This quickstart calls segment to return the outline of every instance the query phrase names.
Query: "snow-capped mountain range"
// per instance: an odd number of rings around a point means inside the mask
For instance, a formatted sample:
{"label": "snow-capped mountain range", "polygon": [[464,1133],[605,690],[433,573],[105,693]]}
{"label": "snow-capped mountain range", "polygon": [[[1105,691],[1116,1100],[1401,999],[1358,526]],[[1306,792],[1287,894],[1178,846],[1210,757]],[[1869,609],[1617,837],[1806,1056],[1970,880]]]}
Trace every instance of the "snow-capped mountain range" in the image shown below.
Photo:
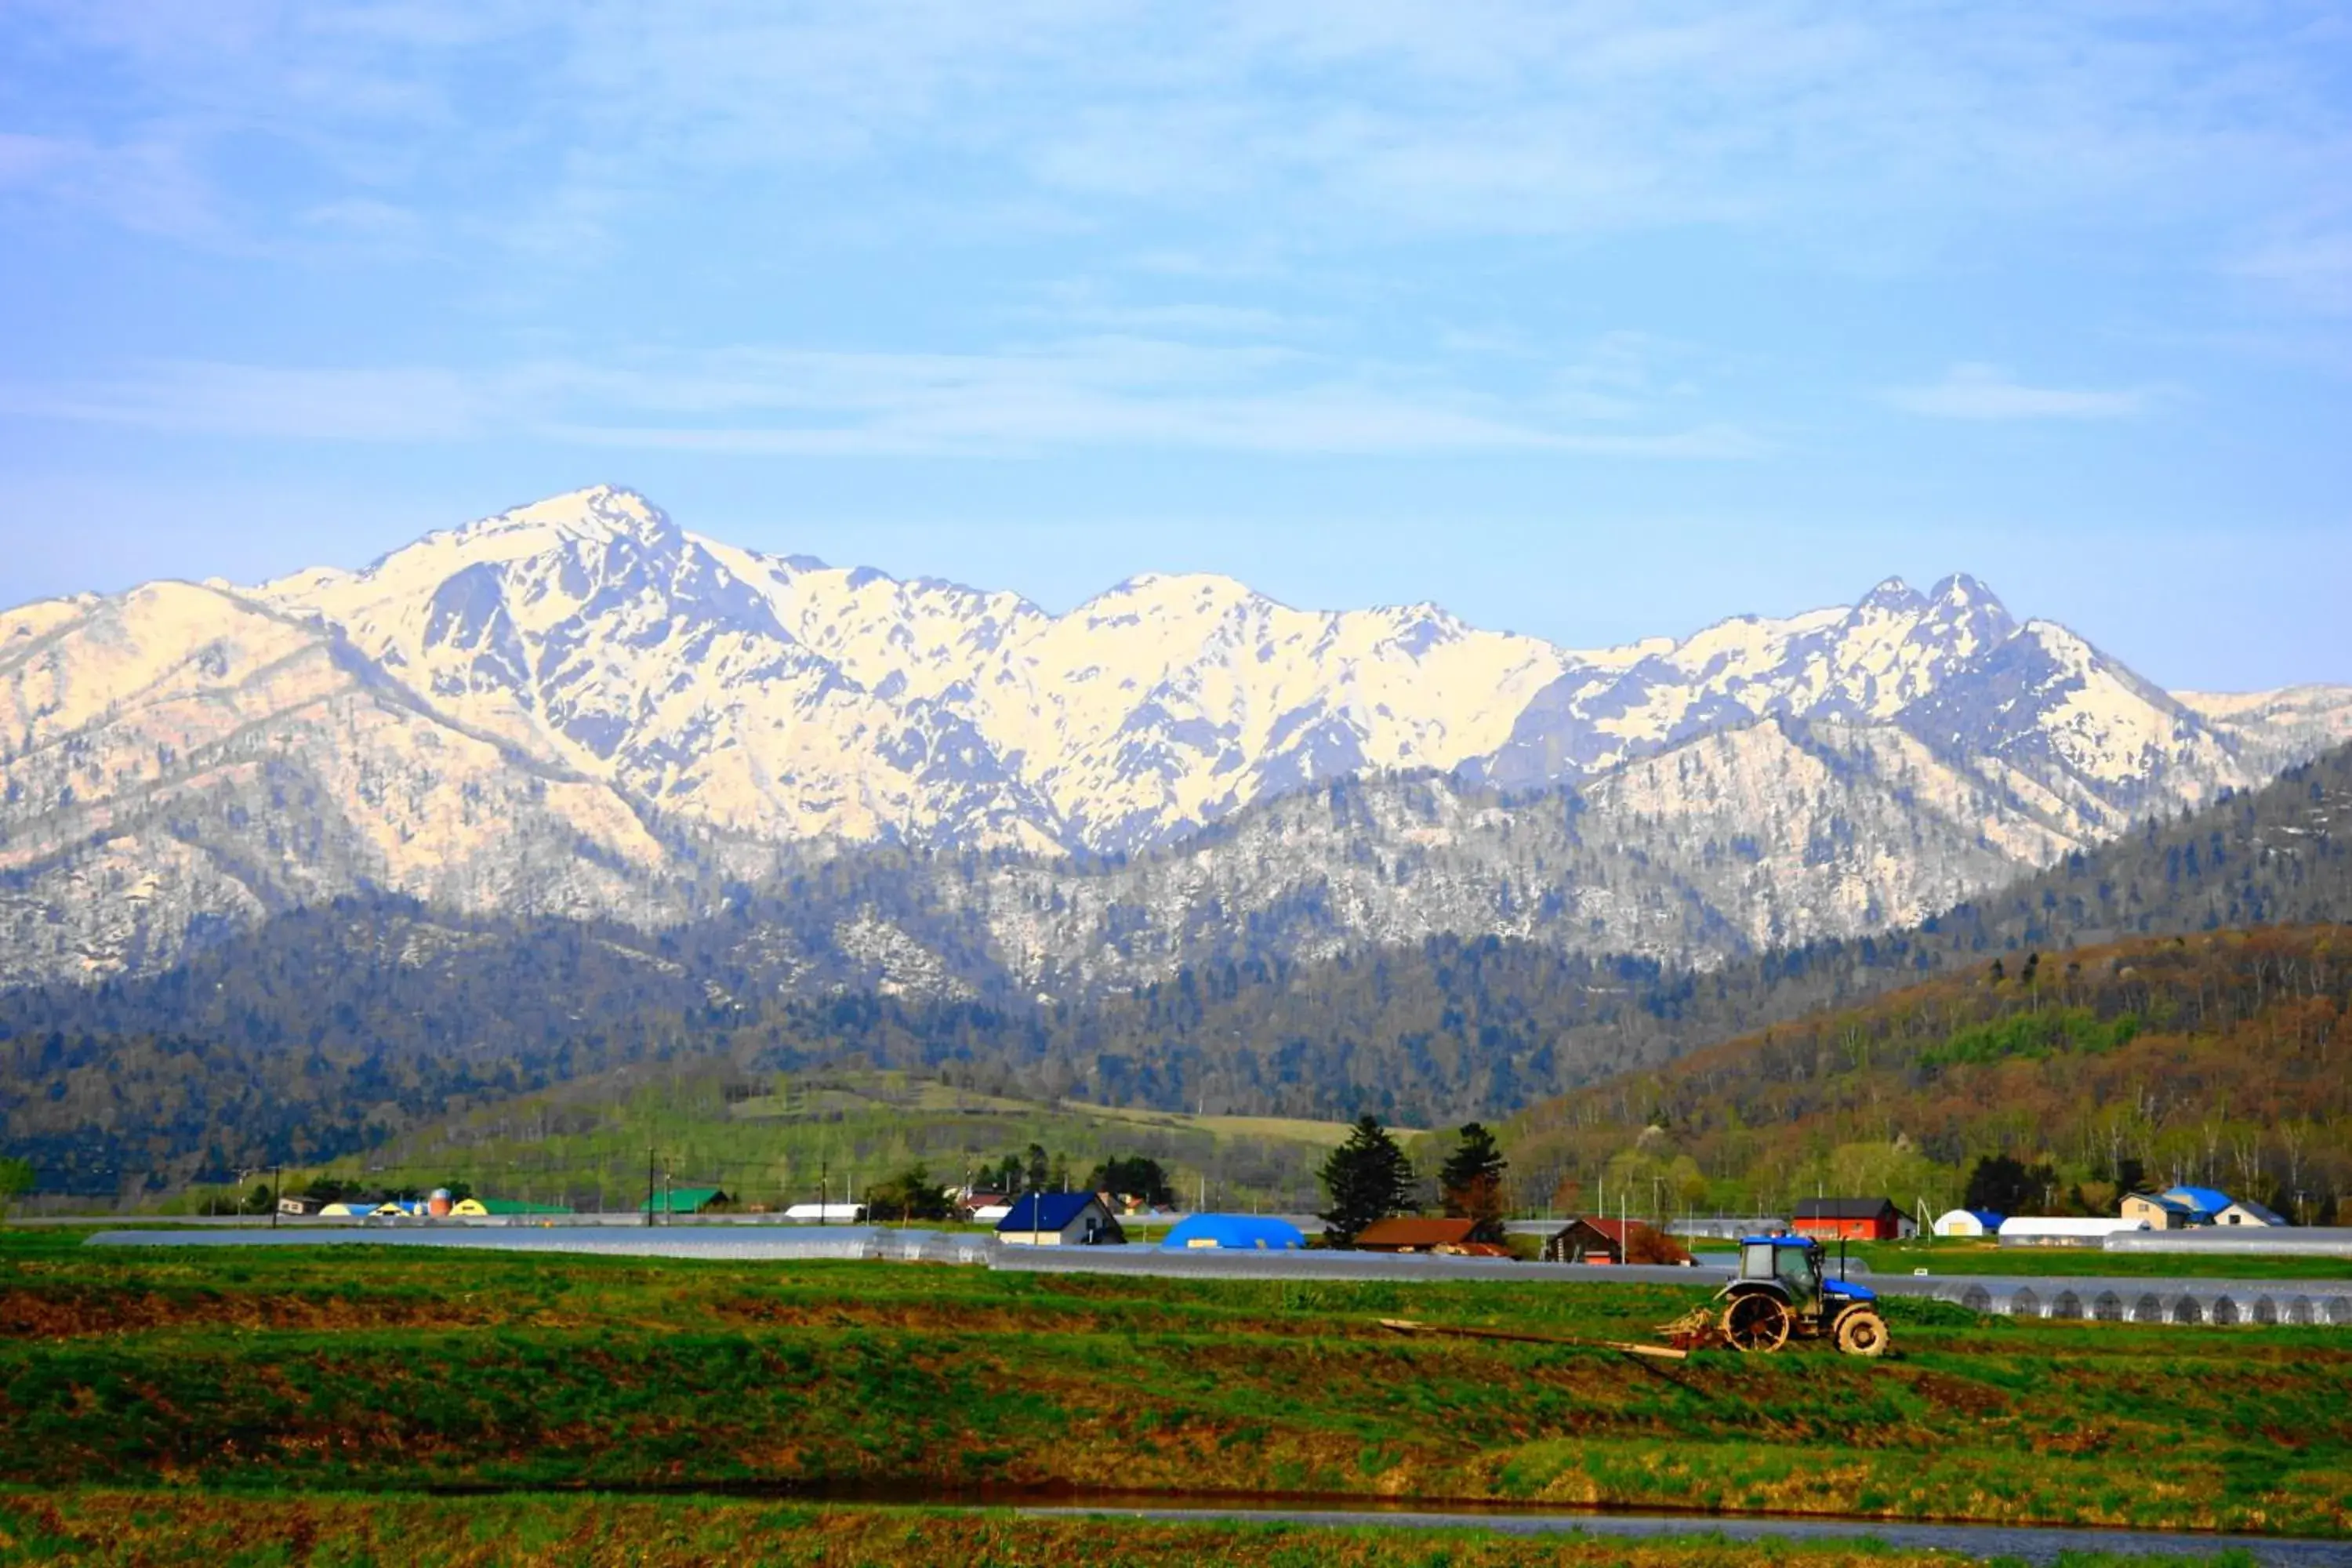
{"label": "snow-capped mountain range", "polygon": [[[677,920],[709,909],[721,887],[871,846],[999,853],[939,895],[984,929],[1008,969],[1041,984],[1173,962],[1193,932],[1345,884],[1361,895],[1314,923],[1325,946],[1433,929],[1508,930],[1686,957],[1904,920],[2120,829],[2145,812],[2201,803],[2352,735],[2352,688],[2234,696],[2164,693],[2056,624],[2015,621],[1982,584],[1958,575],[1923,594],[1889,580],[1853,605],[1591,652],[1470,627],[1432,605],[1331,613],[1295,610],[1216,575],[1139,576],[1059,616],[1014,595],[759,553],[688,532],[633,491],[600,486],[430,535],[358,571],[321,567],[253,587],[169,582],[0,614],[0,983],[155,968],[214,931],[294,902],[381,888],[470,910]],[[1346,778],[1386,804],[1337,830],[1281,802]],[[838,961],[921,942],[863,911],[841,923]],[[1664,878],[1712,913],[1666,937],[1639,914]],[[1648,871],[1603,875],[1596,845]]]}

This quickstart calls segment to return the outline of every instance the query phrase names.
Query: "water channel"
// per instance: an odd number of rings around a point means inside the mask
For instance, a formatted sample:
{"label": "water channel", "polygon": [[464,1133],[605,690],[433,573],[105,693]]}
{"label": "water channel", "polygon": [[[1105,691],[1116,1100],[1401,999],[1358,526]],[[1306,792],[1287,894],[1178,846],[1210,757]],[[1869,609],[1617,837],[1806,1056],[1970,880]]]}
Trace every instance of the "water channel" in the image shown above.
{"label": "water channel", "polygon": [[1017,1507],[1020,1515],[1045,1518],[1087,1515],[1158,1521],[1236,1521],[1330,1528],[1477,1529],[1524,1536],[1571,1533],[1610,1539],[1656,1541],[1677,1537],[1717,1538],[1737,1542],[1874,1542],[1902,1549],[1946,1551],[1976,1560],[2004,1558],[2047,1565],[2067,1552],[2204,1558],[2238,1551],[2266,1568],[2316,1568],[2352,1564],[2352,1542],[2107,1529],[1850,1520],[1831,1518],[1538,1511],[1508,1508],[1420,1507],[1373,1502],[1244,1503],[1227,1497],[1197,1501],[1157,1496]]}

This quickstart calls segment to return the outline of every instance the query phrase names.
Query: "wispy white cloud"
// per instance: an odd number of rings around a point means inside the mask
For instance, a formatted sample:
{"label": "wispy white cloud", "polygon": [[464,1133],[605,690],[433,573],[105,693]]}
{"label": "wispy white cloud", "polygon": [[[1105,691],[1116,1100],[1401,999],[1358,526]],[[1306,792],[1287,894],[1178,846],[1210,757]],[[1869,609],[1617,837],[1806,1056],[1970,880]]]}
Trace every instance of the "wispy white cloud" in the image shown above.
{"label": "wispy white cloud", "polygon": [[1951,367],[1939,382],[1887,390],[1885,400],[1910,413],[1936,418],[1984,421],[2122,419],[2144,415],[2177,393],[2171,387],[2154,385],[2108,389],[2072,388],[2035,385],[2018,381],[1995,365],[1967,362]]}
{"label": "wispy white cloud", "polygon": [[2332,315],[2352,314],[2352,226],[2306,230],[2264,242],[2240,257],[2232,266],[2237,274],[2272,285],[2311,309]]}
{"label": "wispy white cloud", "polygon": [[230,235],[214,192],[178,141],[163,136],[109,144],[76,136],[26,134],[0,131],[0,198],[35,199],[70,212],[94,215],[131,230],[182,239],[223,240]]}
{"label": "wispy white cloud", "polygon": [[1593,411],[1548,398],[1517,404],[1420,378],[1334,364],[1281,347],[1107,336],[973,354],[737,351],[683,363],[614,364],[544,360],[473,374],[425,366],[321,370],[200,362],[158,363],[127,375],[62,386],[0,385],[0,411],[23,417],[239,437],[404,443],[523,438],[596,446],[749,455],[1033,457],[1081,448],[1191,448],[1288,454],[1406,454],[1520,451],[1669,461],[1739,459],[1769,449],[1762,437],[1729,422],[1644,423],[1612,406],[1609,428],[1593,428]]}
{"label": "wispy white cloud", "polygon": [[[356,196],[437,210],[453,225],[493,225],[510,213],[526,245],[580,223],[627,229],[666,202],[720,182],[793,182],[831,170],[890,169],[899,190],[946,166],[971,210],[1045,218],[1053,206],[1233,214],[1237,230],[1295,230],[1306,244],[1357,232],[1560,235],[1722,225],[1801,229],[1853,247],[1906,244],[1992,214],[2042,213],[2126,229],[2185,218],[2250,224],[2342,185],[2352,113],[2332,65],[2321,0],[2280,0],[2260,26],[2141,11],[1930,4],[1887,13],[1799,0],[1634,5],[1610,0],[1470,0],[1440,8],[1390,0],[1232,1],[1160,9],[1120,0],[888,0],[838,9],[687,0],[652,8],[475,0],[382,0],[315,9],[261,0],[171,7],[92,0],[18,0],[11,23],[40,44],[23,56],[105,66],[22,83],[48,115],[101,143],[132,124],[216,174],[252,146],[273,142],[341,190],[307,193],[301,209]],[[59,82],[103,80],[105,94],[76,100]],[[249,216],[267,223],[267,191],[254,185]]]}

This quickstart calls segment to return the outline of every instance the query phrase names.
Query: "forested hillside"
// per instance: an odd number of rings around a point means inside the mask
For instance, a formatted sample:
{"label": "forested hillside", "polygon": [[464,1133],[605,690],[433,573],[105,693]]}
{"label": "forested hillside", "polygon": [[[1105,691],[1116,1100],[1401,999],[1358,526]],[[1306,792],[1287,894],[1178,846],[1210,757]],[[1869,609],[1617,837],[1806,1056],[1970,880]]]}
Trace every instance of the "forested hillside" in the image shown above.
{"label": "forested hillside", "polygon": [[2186,1182],[2215,1185],[2307,1220],[2333,1216],[2352,1175],[2352,928],[2323,925],[2225,931],[1999,957],[1856,1007],[1819,1013],[1531,1107],[1512,1122],[1513,1153],[1530,1196],[1598,1199],[1604,1186],[1634,1206],[1786,1213],[1793,1200],[1822,1192],[1891,1197],[1937,1210],[1961,1202],[1979,1160],[2015,1161],[2001,1206],[2044,1213],[2109,1213],[2123,1190]]}
{"label": "forested hillside", "polygon": [[1933,973],[2140,934],[2338,921],[2352,911],[2352,750],[2339,750],[2264,788],[2069,859],[2005,891],[1891,936],[1810,945],[1702,973],[1493,938],[1434,937],[1304,963],[1244,953],[1085,1004],[1025,997],[1004,983],[927,998],[898,993],[855,967],[811,970],[803,935],[852,908],[873,910],[876,935],[919,921],[931,945],[977,973],[989,964],[985,931],[936,908],[903,857],[845,858],[782,886],[738,891],[726,916],[647,934],[616,924],[465,920],[400,900],[347,900],[288,914],[155,977],[0,995],[0,1106],[10,1147],[32,1154],[48,1181],[110,1191],[125,1180],[172,1180],[267,1159],[319,1160],[485,1100],[641,1060],[720,1055],[752,1071],[841,1063],[921,1069],[974,1088],[1129,1104],[1342,1118],[1364,1110],[1422,1126],[1507,1110],[1755,1028],[1871,996]]}

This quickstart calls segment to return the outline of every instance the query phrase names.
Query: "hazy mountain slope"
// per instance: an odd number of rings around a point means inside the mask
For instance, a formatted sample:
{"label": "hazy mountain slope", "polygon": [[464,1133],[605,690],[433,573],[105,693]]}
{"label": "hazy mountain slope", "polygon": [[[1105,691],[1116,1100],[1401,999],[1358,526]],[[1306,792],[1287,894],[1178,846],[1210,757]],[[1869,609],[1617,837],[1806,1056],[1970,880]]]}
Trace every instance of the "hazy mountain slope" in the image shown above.
{"label": "hazy mountain slope", "polygon": [[2258,771],[2269,773],[2352,739],[2352,685],[2307,685],[2270,692],[2243,693],[2174,692],[2174,700],[2238,742],[2242,758]]}
{"label": "hazy mountain slope", "polygon": [[766,598],[641,497],[603,489],[529,507],[422,541],[357,573],[314,571],[257,589],[261,600],[340,631],[390,679],[446,721],[499,737],[532,760],[602,779],[657,811],[735,832],[772,838],[895,839],[919,823],[949,839],[1045,847],[1055,837],[1036,825],[1045,809],[962,717],[921,696],[878,697],[786,630]]}
{"label": "hazy mountain slope", "polygon": [[1772,721],[1708,736],[1599,779],[1582,792],[1510,797],[1440,776],[1358,783],[1281,797],[1173,848],[1100,871],[1033,863],[1001,866],[954,896],[980,901],[1007,965],[1050,991],[1157,979],[1184,963],[1266,956],[1311,961],[1370,943],[1415,942],[1440,933],[1509,937],[1576,952],[1626,953],[1707,967],[1743,952],[1914,921],[2078,846],[1975,776],[1944,767],[1902,731]]}
{"label": "hazy mountain slope", "polygon": [[1895,578],[1881,584],[1853,608],[1826,608],[1780,621],[1751,616],[1719,623],[1677,644],[1662,638],[1638,647],[1620,668],[1604,669],[1580,663],[1528,705],[1508,741],[1479,771],[1503,785],[1524,786],[1603,768],[1726,725],[1773,715],[1807,715],[1856,721],[1888,721],[2010,637],[2015,626],[1999,601],[1971,578],[1957,574],[1924,596]]}
{"label": "hazy mountain slope", "polygon": [[421,713],[325,629],[303,626],[213,588],[160,583],[120,597],[37,605],[0,621],[0,733],[7,736],[0,797],[0,983],[160,968],[220,927],[356,888],[394,889],[459,910],[622,910],[644,919],[683,912],[649,893],[669,855],[612,787]]}
{"label": "hazy mountain slope", "polygon": [[[1139,576],[1055,618],[1009,595],[984,595],[932,581],[898,582],[869,570],[845,572],[698,542],[761,591],[797,637],[837,661],[846,677],[886,697],[937,702],[964,716],[1046,801],[1055,832],[1070,847],[1115,851],[1163,841],[1256,799],[1365,769],[1450,767],[1499,745],[1519,708],[1570,657],[1537,639],[1472,630],[1431,605],[1331,614],[1292,609],[1216,575]],[[913,826],[937,841],[977,841]]]}

